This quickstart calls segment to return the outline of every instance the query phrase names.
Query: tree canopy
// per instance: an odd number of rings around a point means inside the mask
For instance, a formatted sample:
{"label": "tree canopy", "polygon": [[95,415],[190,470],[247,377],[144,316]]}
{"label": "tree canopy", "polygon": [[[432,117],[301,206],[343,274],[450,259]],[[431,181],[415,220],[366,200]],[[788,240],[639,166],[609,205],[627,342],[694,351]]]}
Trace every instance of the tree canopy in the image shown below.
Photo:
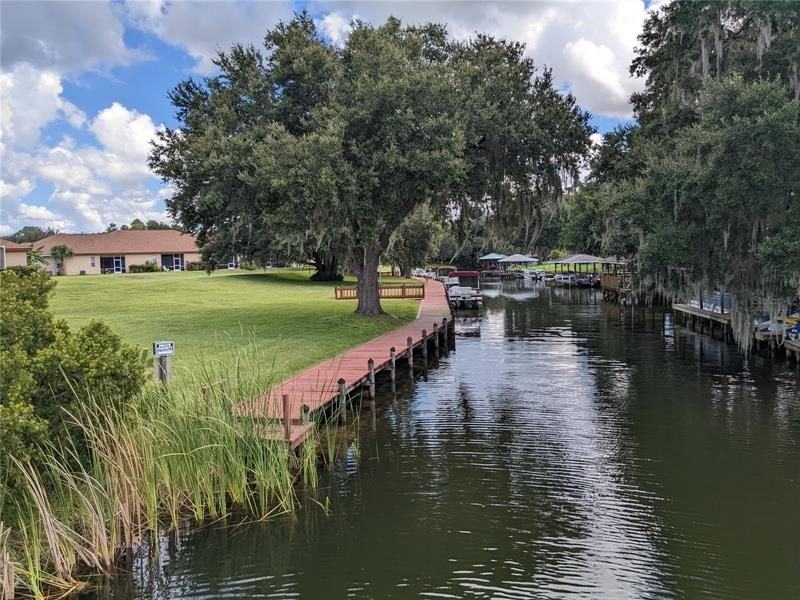
{"label": "tree canopy", "polygon": [[151,167],[177,190],[167,208],[186,229],[197,234],[204,251],[250,257],[278,245],[294,256],[335,255],[358,275],[360,314],[380,314],[377,274],[379,262],[399,227],[423,204],[428,207],[430,220],[466,222],[480,214],[495,231],[533,243],[540,232],[546,211],[561,198],[566,182],[574,177],[589,145],[588,114],[580,110],[573,98],[554,89],[549,71],[538,72],[521,45],[479,35],[469,42],[451,42],[441,25],[404,26],[394,17],[379,26],[357,21],[344,45],[335,48],[318,37],[313,21],[305,12],[267,32],[264,51],[239,45],[217,56],[218,75],[201,81],[187,80],[170,92],[181,127],[160,132],[151,156]]}
{"label": "tree canopy", "polygon": [[610,132],[593,160],[588,184],[570,202],[572,209],[564,229],[575,246],[600,247],[601,251],[635,258],[641,290],[684,300],[705,290],[721,290],[732,294],[734,334],[743,347],[749,344],[754,313],[780,314],[800,293],[800,197],[800,170],[796,156],[800,141],[800,84],[796,76],[800,57],[800,11],[796,3],[735,1],[719,2],[673,2],[654,12],[645,24],[630,72],[646,78],[645,90],[632,98],[637,124]]}

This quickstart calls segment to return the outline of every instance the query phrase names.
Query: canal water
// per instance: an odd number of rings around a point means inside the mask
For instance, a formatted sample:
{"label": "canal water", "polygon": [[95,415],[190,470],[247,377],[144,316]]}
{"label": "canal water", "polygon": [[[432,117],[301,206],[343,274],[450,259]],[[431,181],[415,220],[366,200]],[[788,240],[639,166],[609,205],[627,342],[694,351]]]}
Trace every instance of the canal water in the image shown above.
{"label": "canal water", "polygon": [[457,350],[413,386],[406,382],[394,396],[386,385],[380,387],[375,420],[363,413],[357,439],[331,472],[326,471],[314,499],[307,498],[297,518],[234,527],[221,525],[185,531],[163,544],[159,568],[116,584],[111,596],[160,599],[187,598],[765,598],[800,598],[800,377],[792,365],[756,356],[747,358],[720,342],[673,326],[662,310],[633,310],[602,303],[598,292],[545,287],[541,284],[508,282],[487,288],[484,310],[458,322]]}

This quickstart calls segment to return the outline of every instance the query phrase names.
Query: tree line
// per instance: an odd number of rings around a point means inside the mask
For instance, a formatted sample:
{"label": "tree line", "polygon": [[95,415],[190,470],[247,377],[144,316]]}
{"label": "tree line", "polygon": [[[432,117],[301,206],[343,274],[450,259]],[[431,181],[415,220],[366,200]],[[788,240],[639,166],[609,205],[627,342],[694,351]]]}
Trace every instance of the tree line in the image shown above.
{"label": "tree line", "polygon": [[632,97],[635,122],[609,132],[593,158],[588,180],[579,192],[568,198],[558,227],[562,245],[579,251],[632,257],[641,289],[683,299],[713,289],[732,294],[734,329],[741,344],[749,344],[754,313],[782,314],[800,294],[800,131],[800,10],[797,3],[730,1],[670,3],[651,15],[644,25],[630,73],[646,79],[645,89]]}

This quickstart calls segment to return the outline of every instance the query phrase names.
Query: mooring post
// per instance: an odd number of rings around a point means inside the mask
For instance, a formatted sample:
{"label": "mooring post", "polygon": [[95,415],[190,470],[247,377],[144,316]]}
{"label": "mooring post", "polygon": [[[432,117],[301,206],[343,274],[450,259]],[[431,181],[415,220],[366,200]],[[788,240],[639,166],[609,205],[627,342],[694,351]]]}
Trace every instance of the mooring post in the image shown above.
{"label": "mooring post", "polygon": [[310,408],[308,405],[304,404],[302,405],[301,414],[301,422],[304,424],[308,424],[310,421]]}
{"label": "mooring post", "polygon": [[344,378],[340,378],[338,381],[339,395],[339,419],[341,423],[346,423],[346,397],[347,393],[346,388],[346,383]]}
{"label": "mooring post", "polygon": [[433,322],[433,327],[434,349],[435,359],[438,363],[440,349],[439,338],[439,332],[437,323]]}
{"label": "mooring post", "polygon": [[442,320],[443,340],[444,352],[446,356],[449,354],[448,325],[448,321],[447,318],[443,318]]}
{"label": "mooring post", "polygon": [[285,438],[287,442],[291,442],[291,422],[290,405],[289,394],[282,394],[283,414],[284,428],[285,434]]}
{"label": "mooring post", "polygon": [[396,351],[395,347],[390,347],[390,379],[393,384],[396,380]]}
{"label": "mooring post", "polygon": [[371,357],[368,361],[368,379],[370,399],[373,400],[375,399],[375,376],[374,361]]}
{"label": "mooring post", "polygon": [[428,363],[428,355],[427,330],[422,328],[422,346],[423,364],[423,368],[427,371]]}
{"label": "mooring post", "polygon": [[409,370],[409,374],[413,382],[414,376],[414,370],[413,347],[413,340],[411,336],[407,336],[407,347]]}

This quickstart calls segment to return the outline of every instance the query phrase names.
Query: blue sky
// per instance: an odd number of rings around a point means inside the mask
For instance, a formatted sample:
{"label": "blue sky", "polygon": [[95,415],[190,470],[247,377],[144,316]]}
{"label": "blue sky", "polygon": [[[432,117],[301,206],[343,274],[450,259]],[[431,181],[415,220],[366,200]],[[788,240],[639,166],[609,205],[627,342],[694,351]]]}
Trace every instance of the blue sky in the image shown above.
{"label": "blue sky", "polygon": [[575,94],[582,107],[592,112],[594,126],[602,133],[631,118],[627,98],[642,85],[627,74],[636,38],[648,8],[641,0],[598,2],[557,1],[492,3],[482,2],[221,2],[138,1],[42,2],[0,2],[0,95],[0,235],[7,235],[27,223],[71,232],[103,230],[109,222],[126,223],[134,218],[167,220],[164,202],[170,191],[146,167],[147,144],[160,126],[177,126],[166,93],[185,77],[200,77],[214,72],[210,61],[217,49],[229,47],[233,42],[259,43],[266,29],[306,5],[325,36],[337,43],[346,38],[353,17],[379,23],[392,13],[407,22],[437,21],[446,23],[452,36],[463,38],[477,30],[524,42],[537,64],[551,66],[558,86]]}

